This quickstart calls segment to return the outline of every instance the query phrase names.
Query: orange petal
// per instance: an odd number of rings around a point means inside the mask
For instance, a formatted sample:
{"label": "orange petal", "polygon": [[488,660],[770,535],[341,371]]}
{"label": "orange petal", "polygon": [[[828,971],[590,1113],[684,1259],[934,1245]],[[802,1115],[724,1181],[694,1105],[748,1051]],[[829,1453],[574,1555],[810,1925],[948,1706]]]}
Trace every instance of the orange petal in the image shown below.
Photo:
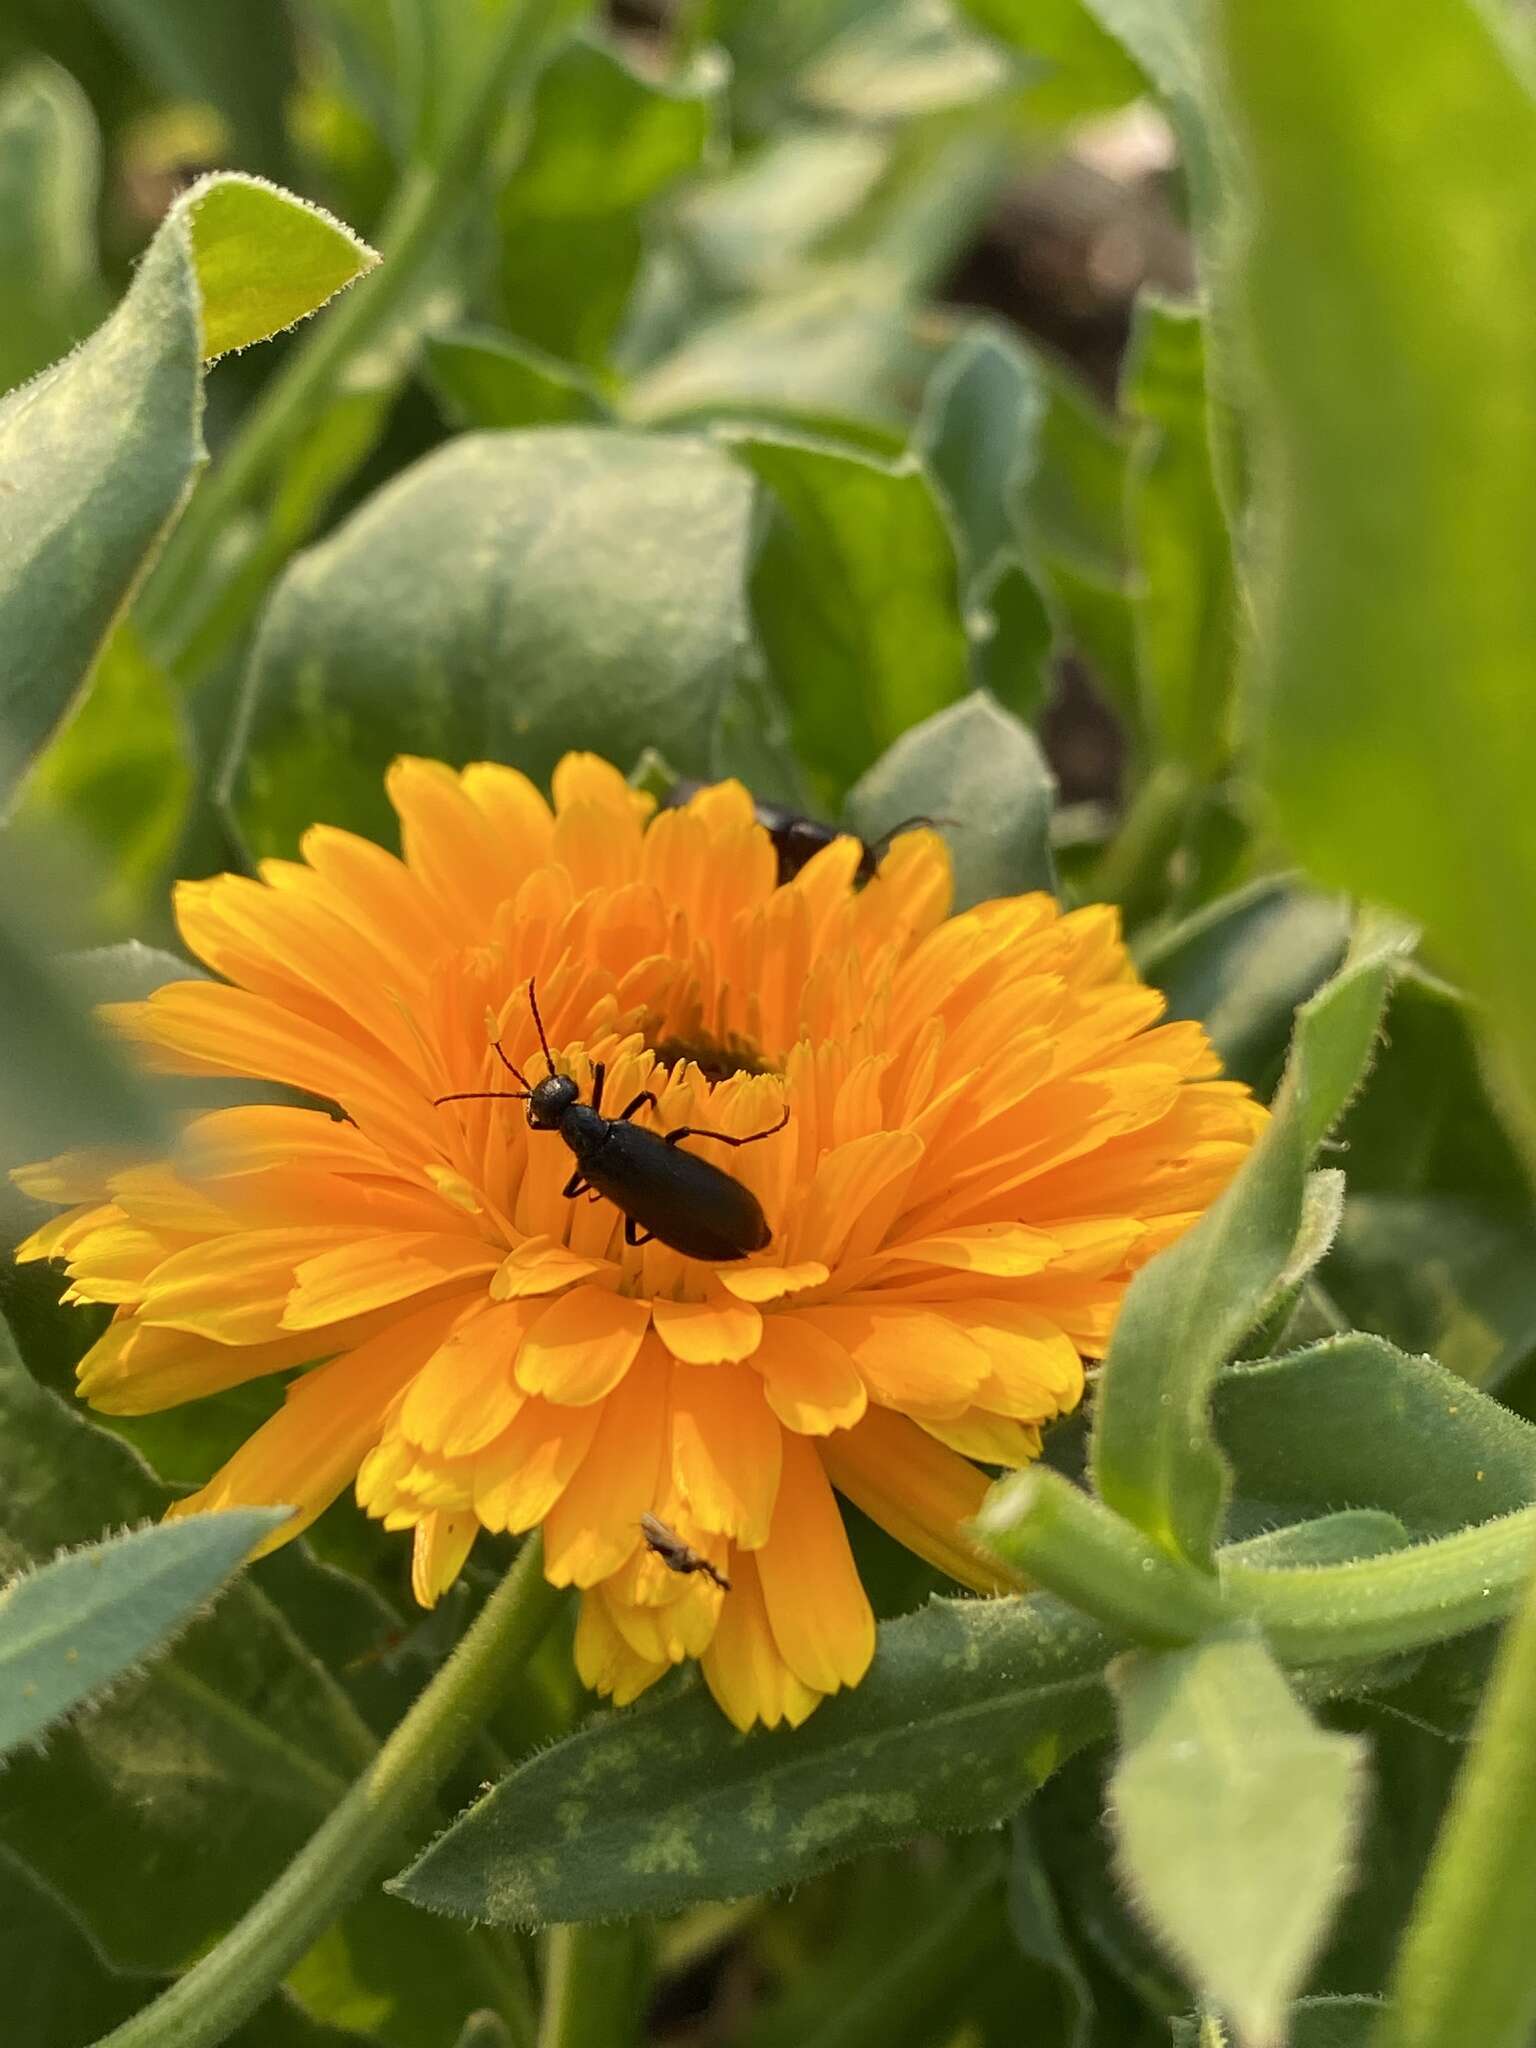
{"label": "orange petal", "polygon": [[1027,1421],[1044,1421],[1075,1406],[1083,1391],[1083,1368],[1078,1350],[1056,1322],[1027,1305],[1000,1299],[946,1303],[941,1313],[985,1351],[991,1369],[978,1389],[978,1404]]}
{"label": "orange petal", "polygon": [[761,1343],[751,1362],[762,1377],[768,1405],[788,1429],[807,1435],[822,1435],[852,1426],[864,1414],[868,1398],[865,1384],[847,1351],[803,1316],[790,1312],[765,1318]]}
{"label": "orange petal", "polygon": [[518,1381],[525,1391],[573,1407],[599,1402],[622,1380],[638,1353],[650,1322],[650,1304],[598,1287],[583,1284],[543,1307],[525,1337],[516,1365]]}
{"label": "orange petal", "polygon": [[990,1483],[985,1474],[938,1443],[907,1418],[873,1406],[856,1427],[826,1439],[818,1446],[825,1470],[837,1488],[906,1548],[929,1561],[957,1582],[983,1592],[1017,1591],[1019,1581],[973,1546],[963,1529],[979,1510]]}
{"label": "orange petal", "polygon": [[291,1505],[295,1516],[259,1546],[264,1554],[307,1528],[354,1477],[365,1453],[377,1441],[389,1403],[432,1351],[461,1309],[461,1303],[440,1303],[404,1318],[353,1351],[305,1375],[289,1388],[283,1408],[262,1425],[202,1489],[167,1509],[167,1520],[210,1510],[253,1505]]}
{"label": "orange petal", "polygon": [[686,1364],[709,1365],[746,1359],[757,1349],[764,1323],[757,1309],[749,1303],[735,1300],[721,1289],[711,1289],[709,1301],[676,1301],[657,1299],[652,1304],[652,1318],[659,1338],[676,1359]]}
{"label": "orange petal", "polygon": [[657,1503],[668,1430],[668,1366],[653,1342],[645,1346],[625,1376],[604,1401],[597,1430],[584,1459],[544,1521],[545,1574],[553,1584],[589,1586],[619,1570],[641,1545],[640,1519]]}
{"label": "orange petal", "polygon": [[867,1670],[875,1649],[875,1619],[857,1571],[839,1511],[815,1447],[792,1433],[784,1438],[782,1470],[769,1541],[755,1554],[764,1600],[777,1645],[790,1669],[808,1686],[823,1694],[860,1681]]}
{"label": "orange petal", "polygon": [[752,1548],[767,1539],[778,1481],[782,1432],[765,1399],[757,1373],[742,1365],[697,1366],[676,1364],[672,1380],[672,1456],[674,1480],[701,1525]]}
{"label": "orange petal", "polygon": [[497,1260],[494,1248],[472,1235],[420,1232],[383,1232],[336,1248],[304,1261],[296,1270],[296,1284],[281,1318],[285,1329],[311,1329],[495,1271]]}
{"label": "orange petal", "polygon": [[822,1696],[803,1683],[787,1666],[776,1643],[766,1609],[753,1555],[747,1552],[734,1559],[731,1593],[724,1598],[714,1635],[700,1662],[705,1680],[718,1705],[739,1730],[747,1731],[759,1720],[771,1728],[783,1721],[798,1727],[818,1705]]}
{"label": "orange petal", "polygon": [[479,1531],[479,1523],[472,1513],[433,1510],[424,1517],[415,1527],[412,1567],[412,1585],[415,1598],[421,1606],[431,1608],[458,1577]]}
{"label": "orange petal", "polygon": [[1051,1263],[1060,1248],[1048,1234],[1019,1223],[1001,1222],[974,1226],[884,1247],[881,1257],[896,1262],[912,1262],[992,1277],[1012,1278],[1032,1275]]}

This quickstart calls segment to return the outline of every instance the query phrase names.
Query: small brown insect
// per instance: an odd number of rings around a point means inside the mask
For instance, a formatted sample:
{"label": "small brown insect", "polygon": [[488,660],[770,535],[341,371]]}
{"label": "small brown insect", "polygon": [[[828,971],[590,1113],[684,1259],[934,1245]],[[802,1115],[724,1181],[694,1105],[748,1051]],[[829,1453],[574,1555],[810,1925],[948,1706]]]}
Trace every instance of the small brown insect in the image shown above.
{"label": "small brown insect", "polygon": [[667,1568],[675,1573],[689,1575],[702,1572],[724,1591],[730,1591],[731,1583],[711,1561],[685,1542],[677,1533],[655,1515],[647,1512],[640,1519],[641,1530],[648,1548],[659,1557]]}

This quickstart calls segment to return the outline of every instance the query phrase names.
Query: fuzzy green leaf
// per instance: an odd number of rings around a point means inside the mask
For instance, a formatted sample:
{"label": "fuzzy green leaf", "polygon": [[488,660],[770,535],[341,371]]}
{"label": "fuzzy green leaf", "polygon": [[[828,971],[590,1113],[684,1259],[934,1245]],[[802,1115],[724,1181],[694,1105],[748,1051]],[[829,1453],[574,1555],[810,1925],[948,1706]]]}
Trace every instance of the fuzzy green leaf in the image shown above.
{"label": "fuzzy green leaf", "polygon": [[1408,1357],[1377,1337],[1350,1333],[1283,1358],[1230,1370],[1217,1379],[1214,1396],[1215,1428],[1245,1499],[1282,1514],[1316,1512],[1344,1500],[1393,1513],[1415,1534],[1437,1535],[1509,1514],[1536,1502],[1536,1428],[1428,1359]]}
{"label": "fuzzy green leaf", "polygon": [[426,339],[424,371],[448,418],[457,427],[501,429],[598,422],[609,414],[594,380],[585,372],[562,362],[527,343],[489,328],[463,327]]}
{"label": "fuzzy green leaf", "polygon": [[385,766],[402,749],[456,762],[500,758],[543,780],[567,748],[591,747],[622,762],[654,744],[683,773],[706,774],[718,716],[750,630],[744,593],[752,487],[734,464],[700,441],[574,427],[461,436],[394,480],[322,544],[293,562],[269,604],[248,677],[246,712],[230,772],[235,818],[260,852],[289,852],[308,824],[323,819],[389,840],[395,825],[381,786]]}
{"label": "fuzzy green leaf", "polygon": [[1289,1266],[1302,1224],[1309,1162],[1355,1090],[1371,1056],[1390,979],[1401,958],[1405,934],[1393,927],[1363,930],[1340,972],[1299,1011],[1292,1051],[1272,1122],[1233,1183],[1196,1226],[1137,1276],[1127,1295],[1104,1368],[1095,1417],[1091,1459],[1095,1482],[1105,1500],[1175,1556],[1207,1564],[1222,1516],[1230,1477],[1211,1432],[1208,1408],[1214,1378],[1271,1301]]}
{"label": "fuzzy green leaf", "polygon": [[1364,1745],[1356,1738],[1322,1732],[1296,1700],[1257,1636],[1236,1630],[1184,1649],[1134,1653],[1111,1667],[1123,1747],[1111,1781],[1111,1810],[1122,1874],[1140,1912],[1201,1993],[1232,2019],[1241,2048],[1280,2048],[1287,2005],[1303,1982],[1348,1877],[1361,1800]]}
{"label": "fuzzy green leaf", "polygon": [[[390,1623],[390,1611],[340,1575],[317,1568],[290,1547],[247,1573],[140,1676],[125,1678],[96,1710],[54,1731],[45,1756],[18,1750],[0,1776],[0,1836],[77,1916],[108,1963],[124,1971],[159,1974],[179,1970],[230,1926],[297,1850],[376,1752],[376,1739],[346,1689],[310,1646],[356,1654],[359,1602],[379,1619],[361,1625],[375,1640]],[[0,1570],[19,1569],[110,1525],[159,1515],[168,1498],[130,1449],[32,1383],[0,1325]],[[311,2014],[355,2027],[362,2019],[384,2048],[436,2048],[493,1989],[468,1938],[411,1915],[376,1892],[364,1897],[300,1964],[289,1986]],[[155,1872],[154,1884],[124,1884],[123,1870]]]}
{"label": "fuzzy green leaf", "polygon": [[779,510],[763,541],[752,580],[753,609],[772,673],[787,706],[798,753],[834,800],[902,734],[966,692],[969,652],[961,614],[957,559],[945,515],[920,464],[908,457],[890,463],[828,444],[731,430],[726,442],[738,459],[768,486]]}
{"label": "fuzzy green leaf", "polygon": [[267,1532],[283,1521],[285,1509],[240,1509],[132,1532],[59,1557],[16,1578],[0,1592],[0,1755],[33,1737],[82,1702],[96,1696],[181,1628],[212,1596]]}
{"label": "fuzzy green leaf", "polygon": [[0,327],[0,392],[7,391],[62,355],[95,323],[101,290],[96,259],[96,212],[100,174],[100,136],[89,102],[70,74],[44,59],[15,65],[0,82],[0,275],[7,279],[6,316]]}
{"label": "fuzzy green leaf", "polygon": [[877,1663],[857,1690],[828,1701],[805,1727],[738,1736],[699,1687],[687,1698],[598,1723],[523,1764],[476,1804],[390,1888],[437,1913],[528,1924],[670,1910],[692,1901],[739,1896],[804,1878],[864,1849],[899,1843],[925,1828],[972,1828],[1002,1819],[1063,1757],[1105,1732],[1109,1712],[1100,1674],[1110,1646],[1099,1630],[1047,1596],[980,1602],[939,1601],[882,1628]]}
{"label": "fuzzy green leaf", "polygon": [[369,253],[327,215],[256,181],[221,175],[197,184],[173,207],[151,243],[120,306],[78,351],[0,403],[0,636],[7,652],[0,697],[6,751],[0,761],[0,801],[66,713],[122,607],[180,509],[203,457],[201,364],[205,357],[267,336],[310,312],[371,260]]}
{"label": "fuzzy green leaf", "polygon": [[1032,733],[984,692],[976,691],[904,733],[862,777],[850,793],[847,808],[854,827],[868,840],[913,816],[937,820],[951,850],[955,876],[955,907],[960,910],[990,898],[1056,887],[1049,835],[1055,792],[1054,778]]}
{"label": "fuzzy green leaf", "polygon": [[[1285,5],[1221,5],[1233,116],[1245,133],[1255,221],[1245,286],[1266,453],[1257,519],[1266,539],[1254,679],[1265,774],[1286,835],[1319,877],[1422,918],[1439,950],[1505,1023],[1536,1100],[1536,949],[1517,940],[1536,915],[1536,732],[1528,691],[1536,602],[1526,537],[1536,526],[1536,396],[1530,376],[1530,337],[1536,321],[1536,102],[1501,38],[1501,10],[1458,0],[1417,13],[1412,35],[1394,36],[1378,11],[1314,0]],[[1452,251],[1454,288],[1434,288]]]}

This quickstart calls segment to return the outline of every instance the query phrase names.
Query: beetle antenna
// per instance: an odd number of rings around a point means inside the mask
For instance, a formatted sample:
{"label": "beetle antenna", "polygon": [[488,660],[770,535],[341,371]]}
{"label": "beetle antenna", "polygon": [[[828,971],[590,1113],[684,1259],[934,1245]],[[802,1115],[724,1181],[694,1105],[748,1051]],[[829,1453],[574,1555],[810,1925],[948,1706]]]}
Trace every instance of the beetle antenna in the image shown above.
{"label": "beetle antenna", "polygon": [[536,987],[535,980],[531,978],[528,984],[528,997],[531,1010],[538,1034],[541,1048],[545,1057],[550,1075],[554,1075],[556,1070],[536,997]]}
{"label": "beetle antenna", "polygon": [[452,1101],[499,1099],[529,1100],[531,1091],[525,1089],[520,1091],[478,1091],[456,1092],[434,1098],[432,1106],[436,1107]]}
{"label": "beetle antenna", "polygon": [[903,820],[886,829],[871,845],[871,850],[882,853],[888,849],[895,838],[908,831],[922,827],[936,829],[941,827],[954,829],[959,822],[951,818],[918,815]]}
{"label": "beetle antenna", "polygon": [[523,1090],[531,1092],[530,1085],[526,1078],[505,1052],[498,1037],[492,1040],[493,1048],[501,1062],[520,1084]]}

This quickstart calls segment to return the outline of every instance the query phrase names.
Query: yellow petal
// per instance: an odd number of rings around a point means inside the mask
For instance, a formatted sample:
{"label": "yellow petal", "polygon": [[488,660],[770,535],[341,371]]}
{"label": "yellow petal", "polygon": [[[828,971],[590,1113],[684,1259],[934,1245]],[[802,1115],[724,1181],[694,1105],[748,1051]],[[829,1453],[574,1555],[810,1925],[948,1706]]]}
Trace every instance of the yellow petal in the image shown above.
{"label": "yellow petal", "polygon": [[991,1277],[1011,1278],[1032,1275],[1051,1263],[1059,1248],[1055,1240],[1044,1232],[1019,1223],[991,1223],[887,1245],[881,1254],[883,1260],[928,1265]]}
{"label": "yellow petal", "polygon": [[804,1318],[791,1312],[765,1318],[761,1343],[751,1362],[763,1379],[766,1398],[772,1411],[788,1429],[807,1435],[822,1435],[852,1426],[864,1414],[868,1398],[865,1384],[847,1350]]}
{"label": "yellow petal", "polygon": [[500,1440],[479,1455],[474,1464],[474,1507],[487,1529],[520,1532],[544,1520],[587,1453],[601,1417],[601,1405],[558,1406],[537,1396],[530,1396]]}
{"label": "yellow petal", "polygon": [[469,1457],[497,1439],[517,1415],[525,1398],[513,1375],[517,1351],[536,1310],[522,1304],[479,1304],[454,1328],[412,1382],[399,1412],[399,1429],[418,1449],[452,1458]]}
{"label": "yellow petal", "polygon": [[574,1407],[601,1401],[624,1377],[638,1353],[650,1322],[650,1304],[597,1287],[583,1284],[541,1308],[522,1344],[515,1369],[523,1390]]}
{"label": "yellow petal", "polygon": [[857,1572],[839,1510],[815,1448],[801,1436],[784,1437],[782,1469],[769,1541],[755,1554],[764,1600],[777,1645],[788,1667],[808,1686],[823,1694],[861,1681],[875,1649],[875,1619]]}
{"label": "yellow petal", "polygon": [[355,1476],[365,1453],[378,1438],[388,1404],[438,1343],[459,1307],[441,1302],[406,1318],[351,1352],[305,1375],[290,1387],[283,1408],[256,1431],[204,1488],[167,1509],[167,1519],[236,1506],[291,1505],[294,1517],[261,1543],[259,1555],[289,1540],[314,1521]]}
{"label": "yellow petal", "polygon": [[923,1557],[959,1583],[985,1593],[1017,1590],[1019,1582],[1004,1566],[980,1553],[964,1532],[965,1525],[977,1514],[990,1483],[985,1473],[936,1442],[908,1418],[872,1407],[857,1427],[824,1440],[818,1447],[826,1470],[835,1487],[906,1548]]}
{"label": "yellow petal", "polygon": [[949,1421],[925,1421],[920,1425],[939,1442],[966,1457],[987,1465],[1017,1469],[1035,1460],[1040,1455],[1041,1443],[1039,1427],[975,1406],[960,1417]]}
{"label": "yellow petal", "polygon": [[822,1698],[791,1671],[779,1651],[767,1613],[753,1555],[739,1555],[734,1562],[731,1593],[724,1599],[711,1643],[700,1660],[703,1675],[717,1703],[739,1730],[747,1731],[759,1720],[771,1728],[783,1721],[799,1727]]}
{"label": "yellow petal", "polygon": [[579,1257],[550,1235],[544,1234],[525,1239],[506,1255],[489,1285],[492,1298],[502,1300],[553,1293],[591,1274],[604,1270],[604,1261]]}
{"label": "yellow petal", "polygon": [[782,1432],[765,1401],[760,1378],[748,1367],[740,1365],[695,1366],[676,1364],[672,1381],[672,1459],[675,1482],[701,1525],[752,1548],[767,1539],[778,1481]]}
{"label": "yellow petal", "polygon": [[746,1359],[756,1350],[764,1323],[757,1309],[749,1303],[732,1299],[723,1289],[711,1289],[711,1299],[704,1301],[671,1301],[657,1298],[652,1305],[652,1317],[658,1337],[674,1357],[685,1364],[707,1365]]}
{"label": "yellow petal", "polygon": [[474,1514],[433,1510],[416,1525],[412,1561],[412,1588],[419,1605],[431,1608],[458,1577],[480,1529]]}
{"label": "yellow petal", "polygon": [[494,1272],[498,1261],[493,1247],[471,1234],[384,1232],[339,1246],[303,1261],[296,1270],[296,1283],[281,1318],[285,1329],[310,1329]]}
{"label": "yellow petal", "polygon": [[642,1544],[640,1520],[657,1503],[668,1431],[668,1367],[653,1340],[645,1345],[626,1375],[604,1401],[596,1433],[581,1464],[546,1517],[544,1531],[546,1575],[553,1584],[589,1586],[619,1570]]}
{"label": "yellow petal", "polygon": [[716,1275],[719,1284],[740,1301],[761,1305],[825,1284],[830,1276],[828,1267],[816,1260],[804,1260],[793,1265],[777,1266],[743,1266],[718,1269]]}
{"label": "yellow petal", "polygon": [[[203,1336],[144,1323],[139,1317],[124,1317],[114,1321],[77,1364],[77,1392],[100,1412],[119,1415],[149,1414],[309,1362],[317,1354],[317,1340],[308,1333],[240,1347],[216,1343]],[[371,1333],[359,1330],[358,1340]]]}
{"label": "yellow petal", "polygon": [[665,1660],[647,1660],[636,1654],[614,1624],[600,1591],[587,1591],[581,1602],[575,1635],[574,1654],[577,1671],[585,1685],[602,1696],[611,1696],[616,1706],[627,1706],[671,1667]]}
{"label": "yellow petal", "polygon": [[299,1265],[351,1241],[352,1233],[346,1228],[315,1227],[235,1232],[185,1248],[163,1261],[155,1270],[144,1292],[145,1319],[229,1344],[257,1343],[277,1337],[286,1327],[283,1316]]}
{"label": "yellow petal", "polygon": [[938,1311],[919,1307],[888,1306],[877,1302],[860,1306],[812,1307],[797,1312],[800,1317],[851,1355],[873,1398],[892,1407],[922,1406],[959,1413],[989,1373],[989,1359],[982,1347]]}

